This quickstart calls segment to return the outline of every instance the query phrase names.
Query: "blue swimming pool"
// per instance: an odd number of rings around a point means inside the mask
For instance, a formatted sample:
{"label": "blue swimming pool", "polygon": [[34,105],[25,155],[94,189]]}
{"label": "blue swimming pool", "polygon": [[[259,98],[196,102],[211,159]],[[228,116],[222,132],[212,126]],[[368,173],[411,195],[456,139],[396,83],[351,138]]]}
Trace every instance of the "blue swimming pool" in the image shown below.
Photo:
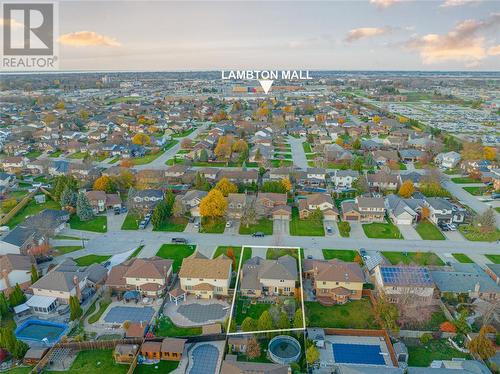
{"label": "blue swimming pool", "polygon": [[219,350],[215,346],[208,344],[204,344],[195,348],[192,352],[193,364],[190,370],[189,374],[196,374],[215,373],[219,356]]}
{"label": "blue swimming pool", "polygon": [[67,333],[69,326],[66,324],[34,319],[29,319],[21,324],[15,331],[15,336],[19,339],[26,342],[36,342],[43,343],[47,345],[53,345],[59,341],[63,335]]}
{"label": "blue swimming pool", "polygon": [[379,365],[385,365],[385,361],[381,351],[380,346],[376,345],[350,344],[342,344],[332,343],[334,363],[356,364]]}

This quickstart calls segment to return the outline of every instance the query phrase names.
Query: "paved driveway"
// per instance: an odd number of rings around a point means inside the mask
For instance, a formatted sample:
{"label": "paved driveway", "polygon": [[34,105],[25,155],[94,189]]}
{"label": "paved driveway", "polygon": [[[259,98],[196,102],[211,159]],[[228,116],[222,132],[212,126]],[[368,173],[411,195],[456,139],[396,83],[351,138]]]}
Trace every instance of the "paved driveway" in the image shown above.
{"label": "paved driveway", "polygon": [[306,157],[302,144],[305,140],[306,139],[300,138],[298,139],[294,137],[290,136],[289,135],[288,140],[288,141],[291,146],[291,148],[294,165],[304,170],[306,170],[308,166]]}
{"label": "paved driveway", "polygon": [[362,225],[361,223],[357,222],[350,222],[351,229],[350,234],[350,238],[357,239],[362,239],[366,238],[366,236],[363,230]]}
{"label": "paved driveway", "polygon": [[280,219],[276,219],[274,220],[273,221],[273,235],[279,235],[283,236],[284,235],[288,236],[289,234],[289,222],[288,220]]}
{"label": "paved driveway", "polygon": [[184,232],[189,233],[197,233],[199,232],[199,228],[195,227],[195,223],[193,222],[189,222],[186,226]]}
{"label": "paved driveway", "polygon": [[232,226],[230,227],[226,227],[224,233],[226,235],[235,235],[239,234],[240,221],[238,220],[229,220],[232,222]]}
{"label": "paved driveway", "polygon": [[[339,237],[339,232],[337,224],[335,221],[332,221],[324,220],[323,223],[324,228],[325,236],[328,237],[332,238]],[[331,227],[333,231],[333,233],[332,234],[328,234],[327,231],[327,227]]]}
{"label": "paved driveway", "polygon": [[448,240],[458,241],[462,241],[463,242],[467,241],[463,236],[458,230],[454,231],[449,231],[443,232],[443,233]]}
{"label": "paved driveway", "polygon": [[404,238],[404,239],[411,240],[417,240],[421,239],[421,237],[412,225],[406,225],[400,224],[402,225],[397,225],[400,231]]}

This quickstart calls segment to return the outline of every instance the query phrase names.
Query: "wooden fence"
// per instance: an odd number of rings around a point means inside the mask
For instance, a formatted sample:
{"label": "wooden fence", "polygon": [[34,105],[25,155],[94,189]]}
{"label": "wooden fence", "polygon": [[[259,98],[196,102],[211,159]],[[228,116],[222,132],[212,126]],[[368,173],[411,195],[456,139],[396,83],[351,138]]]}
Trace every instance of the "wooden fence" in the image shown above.
{"label": "wooden fence", "polygon": [[34,189],[36,190],[32,192],[27,195],[10,211],[0,219],[0,226],[7,224],[12,218],[28,204],[33,197],[38,191],[38,189]]}

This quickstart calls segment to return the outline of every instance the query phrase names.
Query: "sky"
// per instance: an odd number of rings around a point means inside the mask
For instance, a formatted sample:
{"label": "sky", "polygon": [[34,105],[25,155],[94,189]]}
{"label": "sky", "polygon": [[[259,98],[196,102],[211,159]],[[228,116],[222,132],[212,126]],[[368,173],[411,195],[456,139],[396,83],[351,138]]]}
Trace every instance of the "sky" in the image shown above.
{"label": "sky", "polygon": [[59,2],[59,26],[60,70],[164,70],[168,71],[240,69],[381,70],[445,70],[500,71],[500,1],[462,0],[411,1],[395,0],[337,1],[220,1],[72,1]]}

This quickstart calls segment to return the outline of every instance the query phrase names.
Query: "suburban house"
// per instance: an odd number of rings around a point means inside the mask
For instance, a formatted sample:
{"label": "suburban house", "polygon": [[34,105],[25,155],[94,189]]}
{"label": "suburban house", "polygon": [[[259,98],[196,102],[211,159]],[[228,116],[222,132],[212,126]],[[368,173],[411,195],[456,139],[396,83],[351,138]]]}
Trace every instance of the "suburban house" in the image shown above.
{"label": "suburban house", "polygon": [[422,199],[406,199],[402,198],[395,194],[391,194],[386,197],[385,201],[385,205],[389,216],[395,224],[411,225],[419,220],[421,213],[422,209],[425,205],[425,201]]}
{"label": "suburban house", "polygon": [[461,155],[455,151],[451,151],[451,152],[444,153],[440,153],[434,158],[434,162],[439,166],[443,168],[450,169],[451,169],[457,166],[461,159]]}
{"label": "suburban house", "polygon": [[417,302],[423,305],[428,305],[432,303],[435,286],[430,273],[427,268],[416,266],[382,266],[378,265],[374,270],[375,281],[377,289],[385,294],[388,301],[393,303],[402,302],[404,303],[410,300]]}
{"label": "suburban house", "polygon": [[243,215],[248,203],[249,197],[246,193],[229,193],[227,197],[227,209],[226,214],[228,219],[240,219]]}
{"label": "suburban house", "polygon": [[398,175],[392,174],[387,173],[383,171],[380,171],[374,174],[367,174],[367,179],[368,185],[370,189],[379,191],[382,190],[397,190],[399,178]]}
{"label": "suburban house", "polygon": [[384,222],[386,209],[383,198],[375,198],[358,196],[355,200],[346,200],[341,203],[342,215],[342,219],[345,221],[372,222]]}
{"label": "suburban house", "polygon": [[254,257],[246,261],[241,271],[241,281],[240,290],[242,295],[250,297],[256,297],[278,295],[284,295],[289,296],[295,294],[296,283],[298,279],[297,262],[295,258],[288,255],[284,255],[275,260],[269,260],[258,257]]}
{"label": "suburban house", "polygon": [[400,150],[399,153],[400,157],[403,162],[416,162],[420,160],[424,157],[425,157],[426,153],[420,150],[414,149],[407,149],[403,150]]}
{"label": "suburban house", "polygon": [[378,150],[372,152],[373,158],[377,165],[382,166],[380,165],[385,165],[391,162],[396,162],[396,164],[399,160],[399,157],[397,151]]}
{"label": "suburban house", "polygon": [[460,263],[453,263],[451,271],[441,270],[437,270],[429,272],[437,288],[441,294],[446,293],[451,293],[456,295],[461,294],[466,294],[473,299],[480,299],[488,301],[493,301],[500,300],[500,287],[481,267],[474,263],[470,264]]}
{"label": "suburban house", "polygon": [[258,192],[256,200],[256,208],[257,214],[261,217],[270,217],[278,219],[290,219],[291,215],[291,208],[287,206],[287,194],[283,193],[272,193]]}
{"label": "suburban house", "polygon": [[259,177],[258,170],[251,169],[249,170],[245,170],[223,170],[219,172],[219,179],[226,178],[230,181],[237,184],[248,184],[257,183]]}
{"label": "suburban house", "polygon": [[364,274],[359,264],[354,262],[345,262],[338,259],[326,260],[304,259],[303,264],[304,279],[310,279],[312,284],[313,290],[319,302],[326,305],[343,304],[351,300],[359,300],[362,296],[362,291],[365,280]]}
{"label": "suburban house", "polygon": [[25,291],[31,284],[31,269],[34,262],[33,257],[16,254],[8,254],[0,256],[0,292],[3,292],[7,297],[17,284]]}
{"label": "suburban house", "polygon": [[299,199],[299,215],[300,219],[304,219],[308,217],[313,212],[318,209],[323,213],[324,219],[330,221],[337,221],[339,214],[338,210],[330,194],[316,193],[314,194],[306,195],[305,199]]}
{"label": "suburban house", "polygon": [[165,338],[161,341],[148,341],[144,342],[141,348],[141,355],[146,358],[151,359],[157,359],[171,361],[181,361],[183,354],[185,345],[187,341],[186,339],[174,338]]}
{"label": "suburban house", "polygon": [[355,170],[344,170],[338,169],[331,175],[331,179],[335,188],[340,190],[352,188],[352,184],[354,180],[356,180],[359,176],[359,172]]}
{"label": "suburban house", "polygon": [[184,212],[190,212],[191,216],[196,217],[200,217],[199,207],[201,200],[209,193],[205,191],[193,190],[189,190],[183,195],[176,195],[176,199],[180,199],[183,207]]}
{"label": "suburban house", "polygon": [[307,170],[306,171],[301,173],[300,182],[301,184],[309,186],[324,186],[326,182],[326,173],[325,169],[321,168],[307,168]]}
{"label": "suburban house", "polygon": [[129,192],[128,202],[132,204],[128,208],[137,210],[141,212],[147,212],[152,211],[159,201],[164,200],[164,194],[162,190],[155,189],[151,189],[139,190],[131,189]]}
{"label": "suburban house", "polygon": [[102,213],[107,210],[105,209],[121,208],[122,202],[119,194],[110,194],[103,191],[97,190],[92,190],[90,191],[86,191],[85,193],[92,207],[94,214]]}
{"label": "suburban house", "polygon": [[429,216],[429,220],[436,224],[445,223],[453,223],[453,205],[447,200],[443,198],[435,197],[429,197],[425,199],[430,212]]}
{"label": "suburban house", "polygon": [[209,259],[196,251],[194,254],[189,257],[183,259],[179,275],[181,289],[188,293],[201,298],[210,299],[219,296],[228,296],[232,272],[232,260],[222,255],[214,259]]}
{"label": "suburban house", "polygon": [[133,258],[113,267],[112,267],[105,285],[114,293],[122,294],[127,291],[139,291],[142,295],[155,298],[161,296],[172,278],[172,267],[173,261],[169,259],[162,259],[158,257],[150,258]]}

